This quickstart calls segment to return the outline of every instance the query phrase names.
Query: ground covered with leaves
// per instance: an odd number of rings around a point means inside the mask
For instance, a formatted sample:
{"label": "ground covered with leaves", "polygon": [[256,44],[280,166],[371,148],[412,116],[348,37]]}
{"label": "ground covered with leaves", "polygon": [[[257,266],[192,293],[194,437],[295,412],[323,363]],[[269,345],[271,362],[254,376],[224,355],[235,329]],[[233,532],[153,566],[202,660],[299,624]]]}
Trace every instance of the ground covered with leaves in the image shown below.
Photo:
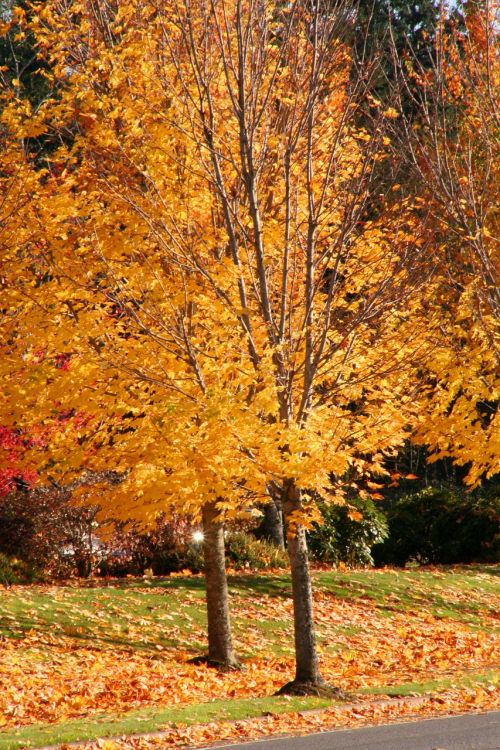
{"label": "ground covered with leaves", "polygon": [[494,657],[498,654],[499,566],[473,566],[466,568],[340,572],[320,571],[315,572],[315,606],[323,676],[332,684],[350,692],[353,699],[346,705],[328,703],[325,699],[273,697],[274,692],[293,675],[292,601],[289,577],[285,573],[231,576],[230,587],[236,649],[242,661],[242,670],[223,674],[188,661],[205,650],[204,580],[198,576],[148,580],[132,579],[8,588],[0,592],[0,750],[163,730],[162,738],[121,740],[119,745],[175,747],[224,739],[378,722],[404,716],[490,708],[498,705],[498,674]]}

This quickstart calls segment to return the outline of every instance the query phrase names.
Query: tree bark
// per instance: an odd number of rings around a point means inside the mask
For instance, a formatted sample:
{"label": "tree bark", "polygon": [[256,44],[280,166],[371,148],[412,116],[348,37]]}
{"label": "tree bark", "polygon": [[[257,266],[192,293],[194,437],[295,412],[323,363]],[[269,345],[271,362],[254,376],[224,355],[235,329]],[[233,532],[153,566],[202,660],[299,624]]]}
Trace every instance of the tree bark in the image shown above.
{"label": "tree bark", "polygon": [[229,613],[227,580],[226,575],[223,524],[216,520],[219,513],[214,502],[205,505],[202,510],[203,531],[204,535],[203,546],[206,588],[206,596],[208,627],[208,663],[221,669],[230,669],[237,666],[237,661],[233,651]]}
{"label": "tree bark", "polygon": [[291,522],[290,517],[294,511],[299,511],[301,507],[300,490],[291,479],[283,484],[282,502],[287,534],[287,544],[291,569],[294,622],[294,631],[296,666],[296,672],[294,680],[281,687],[277,694],[308,695],[339,695],[340,691],[327,685],[320,675],[314,628],[312,590],[305,531],[303,526]]}
{"label": "tree bark", "polygon": [[269,502],[262,506],[264,516],[257,532],[258,537],[270,541],[280,548],[285,549],[283,517],[280,498],[275,493],[270,491],[270,498]]}

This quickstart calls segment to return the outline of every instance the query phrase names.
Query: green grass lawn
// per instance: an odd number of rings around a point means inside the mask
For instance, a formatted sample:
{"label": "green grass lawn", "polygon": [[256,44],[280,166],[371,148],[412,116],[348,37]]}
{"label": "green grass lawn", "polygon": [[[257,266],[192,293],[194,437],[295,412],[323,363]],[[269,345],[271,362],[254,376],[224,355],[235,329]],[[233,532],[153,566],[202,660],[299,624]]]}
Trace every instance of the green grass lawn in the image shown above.
{"label": "green grass lawn", "polygon": [[342,598],[366,598],[373,601],[383,611],[390,612],[394,610],[424,610],[438,617],[448,617],[467,624],[482,624],[482,613],[487,612],[494,615],[499,613],[494,598],[500,592],[500,567],[483,565],[468,568],[396,570],[392,569],[388,571],[357,571],[346,574],[320,572],[316,576],[317,584]]}
{"label": "green grass lawn", "polygon": [[[192,635],[203,638],[206,619],[204,608],[204,582],[201,576],[154,579],[146,583],[141,579],[116,579],[108,583],[99,581],[82,586],[64,586],[45,592],[41,586],[17,587],[12,594],[6,589],[1,601],[0,635],[16,638],[33,629],[59,633],[104,644],[111,643],[141,649],[153,648],[157,642],[157,630],[166,625],[166,630],[174,631],[177,626],[180,633],[164,640],[166,644],[176,647],[193,646]],[[329,591],[338,598],[347,600],[370,599],[380,611],[389,613],[395,609],[427,611],[437,616],[445,616],[467,624],[480,624],[482,612],[497,613],[494,598],[500,591],[500,566],[485,565],[459,568],[400,570],[366,570],[349,572],[319,571],[313,574],[316,591]],[[229,577],[229,591],[232,596],[289,598],[291,593],[290,577],[286,573],[279,575],[245,575]],[[137,640],[131,622],[145,621],[152,626],[151,637]],[[279,654],[282,639],[279,631],[286,625],[272,621],[269,626],[271,641]],[[177,609],[169,593],[175,593],[175,599],[182,605]],[[258,625],[266,628],[265,622]]]}
{"label": "green grass lawn", "polygon": [[[24,658],[41,662],[54,660],[50,643],[69,643],[74,654],[80,647],[104,652],[115,651],[120,659],[135,654],[151,659],[175,658],[180,651],[188,657],[201,653],[205,647],[204,581],[201,576],[154,579],[129,579],[50,586],[36,585],[0,590],[0,637],[6,643],[20,644],[34,634],[49,644],[46,648],[22,649]],[[499,566],[483,566],[401,570],[317,571],[313,574],[317,594],[318,640],[323,655],[336,654],[351,660],[349,638],[356,644],[364,635],[363,619],[329,620],[327,605],[343,603],[385,623],[390,633],[391,618],[404,613],[406,618],[429,616],[433,622],[457,623],[465,632],[480,632],[482,640],[498,636]],[[233,719],[321,707],[328,702],[317,698],[284,699],[265,694],[254,697],[204,697],[185,706],[147,706],[120,712],[104,711],[51,723],[33,722],[0,731],[0,750],[13,750],[81,739],[158,730],[165,725],[198,723],[219,719]],[[291,587],[289,574],[234,575],[228,580],[232,602],[234,636],[243,662],[257,658],[290,660],[293,654],[290,614]],[[404,679],[395,683],[381,677],[380,684],[361,684],[356,692],[361,696],[401,696],[435,692],[459,685],[497,684],[498,675],[490,664],[481,669],[467,669],[432,674],[419,674],[419,679]],[[250,679],[244,669],[241,680]]]}

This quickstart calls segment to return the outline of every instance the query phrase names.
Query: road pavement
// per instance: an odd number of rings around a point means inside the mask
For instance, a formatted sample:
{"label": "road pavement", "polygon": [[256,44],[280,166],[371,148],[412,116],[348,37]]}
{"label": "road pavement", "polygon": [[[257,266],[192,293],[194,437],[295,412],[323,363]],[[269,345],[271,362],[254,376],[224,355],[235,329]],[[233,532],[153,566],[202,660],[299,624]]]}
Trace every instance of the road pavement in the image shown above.
{"label": "road pavement", "polygon": [[500,711],[481,714],[471,714],[364,728],[347,730],[338,730],[299,737],[268,739],[243,743],[217,746],[224,750],[500,750]]}

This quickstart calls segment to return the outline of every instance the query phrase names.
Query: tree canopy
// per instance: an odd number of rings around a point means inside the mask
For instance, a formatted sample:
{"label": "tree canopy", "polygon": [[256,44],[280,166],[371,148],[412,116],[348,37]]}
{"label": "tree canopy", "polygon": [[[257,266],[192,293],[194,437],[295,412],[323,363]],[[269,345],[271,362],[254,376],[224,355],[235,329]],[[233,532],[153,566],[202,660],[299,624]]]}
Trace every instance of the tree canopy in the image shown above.
{"label": "tree canopy", "polygon": [[[498,451],[494,417],[496,355],[493,340],[498,310],[493,265],[496,112],[492,99],[495,60],[490,13],[468,13],[466,30],[436,27],[430,66],[403,56],[393,107],[371,96],[372,125],[363,127],[367,80],[353,76],[354,56],[345,32],[353,12],[350,4],[296,2],[276,8],[255,0],[188,0],[62,3],[49,0],[30,15],[16,10],[7,28],[26,26],[48,85],[43,100],[26,91],[22,80],[9,78],[2,102],[2,276],[6,302],[2,314],[3,370],[10,378],[1,406],[3,422],[24,444],[29,465],[52,477],[112,467],[124,477],[102,500],[104,507],[147,524],[169,506],[203,517],[215,548],[223,554],[220,523],[276,493],[284,510],[293,583],[297,671],[292,689],[322,688],[314,643],[305,529],[319,518],[317,501],[342,502],[351,490],[375,497],[388,460],[411,434],[470,466],[470,484],[495,470]],[[397,158],[411,171],[417,195],[379,173],[394,175]],[[35,139],[52,144],[35,158],[31,145]]]}

